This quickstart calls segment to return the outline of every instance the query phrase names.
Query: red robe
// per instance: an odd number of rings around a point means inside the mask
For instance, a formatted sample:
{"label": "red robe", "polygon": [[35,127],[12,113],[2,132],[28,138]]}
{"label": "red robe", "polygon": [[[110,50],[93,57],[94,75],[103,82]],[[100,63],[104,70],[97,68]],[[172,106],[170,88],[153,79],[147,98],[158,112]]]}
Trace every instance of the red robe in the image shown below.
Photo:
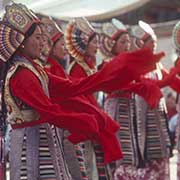
{"label": "red robe", "polygon": [[46,70],[52,74],[53,74],[59,77],[65,78],[69,78],[67,74],[65,72],[61,65],[56,61],[50,58],[48,58],[47,63],[47,65],[45,67]]}
{"label": "red robe", "polygon": [[[41,123],[49,123],[61,128],[67,129],[71,132],[70,140],[74,143],[89,139],[99,141],[104,152],[104,158],[105,162],[110,162],[121,158],[122,154],[117,140],[115,134],[119,127],[115,122],[106,118],[95,109],[91,108],[85,108],[90,106],[89,104],[82,109],[80,114],[74,111],[71,107],[78,109],[76,103],[76,99],[69,99],[71,104],[67,103],[69,98],[84,94],[89,94],[99,90],[111,91],[122,87],[134,79],[139,78],[140,74],[148,72],[155,68],[155,63],[160,60],[163,54],[153,55],[149,50],[142,50],[135,53],[126,53],[119,56],[102,68],[102,70],[89,77],[74,81],[72,81],[67,78],[60,78],[48,72],[47,73],[49,80],[49,87],[50,99],[46,96],[37,77],[31,71],[26,68],[20,68],[10,80],[10,89],[13,95],[20,99],[25,103],[30,106],[38,112],[40,116],[39,120],[13,126],[14,128],[18,128],[35,125]],[[41,69],[38,65],[32,62],[37,69]],[[112,85],[110,87],[109,85],[111,81]],[[119,65],[119,61],[121,61],[121,65]],[[58,101],[58,104],[54,103]]]}
{"label": "red robe", "polygon": [[[73,111],[81,113],[83,112],[87,112],[88,114],[92,114],[94,115],[96,119],[101,119],[101,122],[105,121],[109,128],[107,129],[107,133],[103,138],[107,140],[105,141],[113,141],[118,147],[118,144],[114,138],[114,134],[113,137],[111,131],[108,132],[108,129],[112,126],[110,125],[111,124],[115,124],[114,123],[111,118],[104,113],[104,112],[99,109],[95,99],[93,100],[93,98],[91,101],[91,93],[89,96],[89,94],[85,96],[84,95],[68,98],[68,100],[61,100],[61,99],[58,102],[58,96],[60,95],[60,99],[61,97],[61,94],[57,94],[56,95],[54,98],[53,96],[51,97],[53,101],[59,104],[63,104],[63,106],[64,110],[68,112]],[[64,70],[60,64],[56,61],[50,58],[48,58],[48,64],[50,65],[46,66],[46,68],[47,71],[52,73],[57,76],[69,79],[68,75],[65,74]],[[113,150],[112,146],[110,147],[104,146],[102,147],[104,151],[104,152],[108,150],[109,152],[109,150],[114,153],[116,152],[117,154],[116,150]],[[79,142],[77,141],[72,137],[68,138],[75,143]],[[115,132],[119,127],[119,126],[117,123],[115,128]],[[110,157],[105,157],[107,162],[107,159],[110,159]],[[77,78],[71,78],[74,79],[76,81]],[[93,101],[96,103],[94,104],[92,104]],[[110,137],[108,138],[106,137],[110,135]],[[108,123],[110,122],[109,126]],[[104,125],[99,125],[102,126]]]}
{"label": "red robe", "polygon": [[154,83],[160,87],[161,88],[168,86],[172,88],[172,89],[178,93],[180,93],[180,78],[177,76],[175,75],[178,74],[180,70],[179,69],[175,67],[176,68],[171,68],[169,73],[166,69],[162,69],[161,71],[163,76],[163,79],[161,80],[154,80],[146,78],[141,78],[141,81],[144,82],[150,83]]}
{"label": "red robe", "polygon": [[175,75],[179,73],[180,69],[178,69],[178,66],[177,68],[173,68],[169,71],[171,72],[169,73],[166,71],[161,72],[163,73],[164,80],[161,81],[163,82],[159,82],[161,86],[162,87],[169,86],[175,91],[178,93],[180,93],[180,78],[177,76]]}
{"label": "red robe", "polygon": [[[88,76],[84,69],[79,64],[75,63],[70,72],[70,76],[74,79],[78,79],[88,77]],[[98,104],[93,94],[87,94],[84,98],[86,99],[92,104],[98,107]],[[90,69],[94,69],[95,68],[94,61],[90,60],[92,59],[87,58],[86,57],[84,61],[86,62]]]}

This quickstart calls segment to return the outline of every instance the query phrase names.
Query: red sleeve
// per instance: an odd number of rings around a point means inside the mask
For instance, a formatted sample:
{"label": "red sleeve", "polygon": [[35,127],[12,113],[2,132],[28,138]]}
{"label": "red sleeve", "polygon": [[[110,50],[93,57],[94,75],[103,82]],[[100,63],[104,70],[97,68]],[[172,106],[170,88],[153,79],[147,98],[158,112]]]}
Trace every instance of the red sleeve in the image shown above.
{"label": "red sleeve", "polygon": [[179,64],[177,64],[177,67],[173,68],[171,68],[170,73],[169,73],[165,71],[163,71],[163,75],[166,79],[167,78],[170,76],[168,84],[170,87],[178,93],[180,93],[180,79],[175,75],[179,73]]}
{"label": "red sleeve", "polygon": [[162,88],[166,86],[171,86],[171,84],[174,78],[178,72],[177,68],[171,68],[170,72],[169,73],[166,69],[162,69],[161,71],[163,76],[163,79],[161,80],[157,80],[156,83],[160,88]]}
{"label": "red sleeve", "polygon": [[[179,75],[178,75],[174,77],[170,83],[170,87],[177,92],[180,93],[180,80]],[[179,74],[180,68],[180,63],[179,56],[176,64],[176,66],[178,73],[176,74]]]}
{"label": "red sleeve", "polygon": [[154,80],[155,83],[161,88],[166,87],[164,86],[169,86],[174,90],[179,93],[180,91],[180,79],[175,75],[178,74],[178,68],[174,67],[175,68],[171,68],[169,73],[168,71],[164,69],[161,71],[163,75],[163,79],[161,80]]}
{"label": "red sleeve", "polygon": [[12,94],[20,99],[25,103],[37,111],[39,114],[42,122],[47,122],[56,126],[60,128],[68,129],[71,133],[76,133],[89,134],[88,136],[89,138],[90,133],[95,134],[93,133],[97,133],[97,124],[93,116],[91,116],[85,113],[78,114],[73,112],[72,113],[68,113],[58,105],[53,103],[52,102],[45,94],[41,86],[39,81],[33,73],[29,70],[25,68],[21,68],[12,78],[10,81],[10,86]]}
{"label": "red sleeve", "polygon": [[158,104],[160,100],[160,99],[162,96],[162,94],[159,87],[152,81],[150,80],[144,80],[143,82],[133,83],[128,84],[124,90],[127,90],[136,94],[137,94],[145,99],[145,100],[149,105],[151,108],[155,108]]}
{"label": "red sleeve", "polygon": [[53,96],[59,94],[60,92],[63,97],[68,97],[85,94],[91,94],[96,91],[102,91],[109,92],[121,89],[122,88],[126,85],[133,80],[138,79],[141,74],[144,74],[148,72],[153,70],[155,67],[155,63],[159,61],[163,55],[162,53],[157,55],[153,55],[149,50],[138,50],[140,51],[129,53],[124,53],[116,57],[111,61],[104,66],[101,70],[86,78],[82,78],[72,82],[72,81],[65,79],[57,77],[51,74],[49,74],[50,82],[50,94]]}
{"label": "red sleeve", "polygon": [[178,93],[180,93],[180,79],[178,77],[174,77],[169,86],[175,91]]}
{"label": "red sleeve", "polygon": [[[37,111],[44,123],[47,122],[54,125],[58,127],[68,129],[72,133],[69,137],[69,140],[74,143],[79,143],[80,141],[84,141],[89,139],[97,141],[101,144],[104,154],[104,161],[108,163],[109,162],[122,158],[122,153],[120,148],[119,143],[115,135],[115,130],[107,130],[105,123],[101,128],[98,124],[96,119],[94,115],[89,115],[85,113],[74,113],[68,106],[66,111],[57,104],[53,104],[51,100],[45,94],[42,89],[39,81],[33,73],[25,68],[21,68],[10,81],[10,87],[13,95],[17,97]],[[87,112],[85,106],[83,112]],[[119,126],[116,125],[116,131]],[[108,121],[109,123],[112,121]],[[111,127],[114,128],[114,126]]]}
{"label": "red sleeve", "polygon": [[170,72],[169,72],[165,69],[163,69],[161,70],[163,77],[161,80],[156,80],[147,78],[141,77],[140,81],[144,81],[142,82],[147,81],[155,84],[160,88],[162,88],[166,86],[172,86],[173,83],[174,85],[173,81],[176,81],[174,79],[177,73],[178,73],[178,69],[176,68],[171,68]]}
{"label": "red sleeve", "polygon": [[[75,63],[75,64],[72,68],[70,72],[70,76],[74,79],[75,77],[75,79],[79,79],[85,77],[83,78],[87,77],[87,75],[85,71],[79,64]],[[93,94],[87,94],[89,95],[84,96],[89,102],[96,106],[98,106],[98,104]]]}

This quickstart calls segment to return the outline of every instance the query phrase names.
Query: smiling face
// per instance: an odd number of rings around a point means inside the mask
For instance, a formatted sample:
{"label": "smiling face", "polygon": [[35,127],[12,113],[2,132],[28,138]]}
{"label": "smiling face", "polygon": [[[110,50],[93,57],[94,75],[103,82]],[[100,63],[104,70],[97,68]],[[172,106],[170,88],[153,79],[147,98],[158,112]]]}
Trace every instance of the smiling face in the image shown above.
{"label": "smiling face", "polygon": [[112,51],[113,53],[113,54],[117,55],[123,52],[129,51],[130,47],[130,38],[128,34],[126,33],[124,34],[122,34],[118,39],[116,42],[115,46],[114,46]]}
{"label": "smiling face", "polygon": [[21,52],[27,56],[28,57],[32,59],[36,59],[39,58],[43,47],[42,34],[40,27],[37,25],[35,30],[34,30],[33,34],[28,37],[23,43],[23,45],[21,49]]}

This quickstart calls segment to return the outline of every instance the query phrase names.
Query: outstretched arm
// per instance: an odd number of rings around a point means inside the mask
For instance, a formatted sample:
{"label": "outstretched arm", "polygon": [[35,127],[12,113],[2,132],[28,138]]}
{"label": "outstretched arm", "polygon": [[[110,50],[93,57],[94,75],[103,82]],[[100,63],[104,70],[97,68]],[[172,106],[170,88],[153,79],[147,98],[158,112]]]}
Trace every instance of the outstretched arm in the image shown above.
{"label": "outstretched arm", "polygon": [[62,97],[66,98],[79,95],[86,94],[90,94],[96,91],[100,91],[111,92],[122,88],[133,80],[138,79],[140,75],[152,71],[155,67],[155,63],[159,61],[164,54],[161,53],[156,55],[152,54],[152,52],[146,49],[147,50],[140,50],[136,52],[130,53],[124,53],[116,57],[111,61],[104,66],[101,70],[86,78],[71,81],[71,80],[60,78],[49,73],[50,85],[50,95],[55,96],[60,93]]}

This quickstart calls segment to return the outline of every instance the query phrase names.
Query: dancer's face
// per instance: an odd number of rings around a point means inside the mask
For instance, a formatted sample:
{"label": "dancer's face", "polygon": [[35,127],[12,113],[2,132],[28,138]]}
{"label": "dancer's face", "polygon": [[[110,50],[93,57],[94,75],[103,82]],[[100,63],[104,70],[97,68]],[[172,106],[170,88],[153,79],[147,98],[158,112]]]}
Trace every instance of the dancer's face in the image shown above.
{"label": "dancer's face", "polygon": [[119,54],[123,52],[129,51],[130,47],[130,38],[128,34],[126,33],[124,34],[122,34],[117,41],[113,49],[113,53],[115,54]]}
{"label": "dancer's face", "polygon": [[142,47],[146,48],[150,48],[152,52],[154,52],[157,46],[156,40],[155,42],[152,38],[149,38],[145,43],[144,41],[144,46]]}
{"label": "dancer's face", "polygon": [[98,45],[98,38],[99,37],[95,36],[94,37],[89,43],[87,46],[86,55],[91,57],[95,57],[96,53],[97,53]]}
{"label": "dancer's face", "polygon": [[31,58],[32,59],[38,59],[40,56],[43,46],[42,33],[40,28],[37,24],[36,28],[31,36],[30,36],[24,41],[21,49],[22,53]]}
{"label": "dancer's face", "polygon": [[55,58],[59,60],[63,60],[65,56],[67,53],[65,46],[64,36],[61,36],[60,39],[56,40],[58,41],[54,43],[56,44],[53,46],[52,53]]}

